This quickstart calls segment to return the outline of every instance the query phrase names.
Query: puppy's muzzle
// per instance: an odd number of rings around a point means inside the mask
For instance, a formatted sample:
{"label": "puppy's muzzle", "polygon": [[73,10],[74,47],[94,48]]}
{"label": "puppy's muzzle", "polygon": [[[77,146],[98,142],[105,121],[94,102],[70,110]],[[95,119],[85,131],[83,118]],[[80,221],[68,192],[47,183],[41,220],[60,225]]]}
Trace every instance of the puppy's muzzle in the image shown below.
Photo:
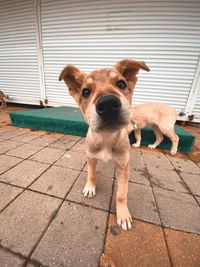
{"label": "puppy's muzzle", "polygon": [[121,102],[119,98],[114,95],[110,94],[111,95],[106,95],[99,98],[96,104],[96,111],[97,113],[101,118],[104,122],[107,121],[111,121],[117,119],[119,116],[121,108]]}

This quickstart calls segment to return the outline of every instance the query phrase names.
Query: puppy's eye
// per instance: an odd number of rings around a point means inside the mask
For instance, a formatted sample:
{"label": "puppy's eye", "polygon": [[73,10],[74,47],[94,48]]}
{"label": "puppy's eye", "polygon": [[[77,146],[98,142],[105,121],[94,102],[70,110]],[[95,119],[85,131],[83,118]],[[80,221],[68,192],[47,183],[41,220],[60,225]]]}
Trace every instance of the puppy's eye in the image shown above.
{"label": "puppy's eye", "polygon": [[123,89],[127,88],[126,87],[126,84],[124,80],[120,80],[116,82],[118,83],[117,84],[118,88]]}
{"label": "puppy's eye", "polygon": [[84,88],[82,91],[82,96],[85,97],[89,97],[90,93],[91,95],[91,90],[88,88]]}

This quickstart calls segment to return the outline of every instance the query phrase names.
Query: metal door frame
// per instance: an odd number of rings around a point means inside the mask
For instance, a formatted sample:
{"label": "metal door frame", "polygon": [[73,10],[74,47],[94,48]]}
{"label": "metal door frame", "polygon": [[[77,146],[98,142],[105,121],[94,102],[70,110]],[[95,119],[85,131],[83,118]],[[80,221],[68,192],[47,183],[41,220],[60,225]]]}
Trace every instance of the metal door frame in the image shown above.
{"label": "metal door frame", "polygon": [[41,97],[40,104],[44,106],[47,105],[47,98],[45,80],[44,66],[43,53],[43,42],[42,37],[41,18],[41,0],[34,0],[34,8],[35,20],[36,38],[37,49],[38,63],[39,78],[40,84],[40,95]]}
{"label": "metal door frame", "polygon": [[[186,112],[187,117],[196,114],[193,114],[194,107],[199,93],[200,93],[200,56],[199,58],[195,74],[191,88],[186,105],[185,110],[185,114]],[[193,120],[195,123],[195,116]]]}

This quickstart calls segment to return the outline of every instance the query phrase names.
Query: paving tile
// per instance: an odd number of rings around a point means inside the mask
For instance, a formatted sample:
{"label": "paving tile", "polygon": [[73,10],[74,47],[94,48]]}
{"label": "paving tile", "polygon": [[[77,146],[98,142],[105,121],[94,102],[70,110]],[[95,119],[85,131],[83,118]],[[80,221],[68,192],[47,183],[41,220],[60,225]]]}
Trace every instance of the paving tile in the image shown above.
{"label": "paving tile", "polygon": [[60,197],[64,197],[65,195],[69,190],[77,177],[79,173],[79,171],[67,168],[60,167],[56,166],[53,166],[47,170],[38,180],[32,184],[30,188],[41,192]]}
{"label": "paving tile", "polygon": [[46,131],[40,130],[30,129],[30,132],[34,134],[34,135],[41,136],[47,135],[47,132]]}
{"label": "paving tile", "polygon": [[60,150],[52,148],[47,147],[43,149],[38,152],[31,157],[30,159],[45,163],[53,164],[54,162],[64,154],[64,151],[62,150]]}
{"label": "paving tile", "polygon": [[24,262],[25,261],[20,258],[2,249],[0,249],[0,266],[3,267],[21,267]]}
{"label": "paving tile", "polygon": [[66,135],[64,136],[58,140],[53,143],[48,146],[50,147],[60,149],[66,150],[71,148],[81,137],[76,136],[72,135]]}
{"label": "paving tile", "polygon": [[0,155],[0,174],[6,171],[17,164],[22,161],[22,159],[6,155]]}
{"label": "paving tile", "polygon": [[56,141],[57,139],[58,138],[47,136],[49,135],[45,135],[41,136],[37,138],[30,141],[30,144],[41,146],[47,146]]}
{"label": "paving tile", "polygon": [[1,142],[0,149],[0,154],[3,153],[4,153],[8,151],[21,145],[22,145],[22,143],[14,141],[8,140],[4,140],[6,141]]}
{"label": "paving tile", "polygon": [[15,137],[19,135],[21,135],[24,133],[22,131],[16,130],[11,130],[13,131],[7,130],[9,131],[6,131],[0,134],[0,137],[4,139],[9,139]]}
{"label": "paving tile", "polygon": [[110,256],[106,255],[103,253],[100,258],[100,260],[99,267],[103,267],[107,266],[116,267],[116,264]]}
{"label": "paving tile", "polygon": [[109,210],[110,203],[111,199],[112,191],[113,179],[110,177],[103,176],[101,175],[97,176],[96,196],[92,198],[85,198],[82,193],[87,179],[87,172],[83,171],[81,174],[67,197],[68,200],[76,201],[77,202],[82,203],[106,210]]}
{"label": "paving tile", "polygon": [[162,189],[154,187],[153,189],[160,214],[163,225],[167,227],[185,231],[195,233],[200,233],[200,208],[193,197],[191,195],[177,192],[169,191]]}
{"label": "paving tile", "polygon": [[8,131],[16,131],[16,129],[20,129],[22,128],[17,128],[13,126],[11,126],[10,121],[10,120],[5,124],[7,125],[3,125],[3,129],[7,132]]}
{"label": "paving tile", "polygon": [[17,141],[19,142],[23,142],[25,143],[30,141],[36,138],[38,138],[38,136],[33,134],[29,132],[27,133],[26,133],[22,135],[13,137],[11,140]]}
{"label": "paving tile", "polygon": [[7,132],[9,131],[4,128],[0,128],[0,136]]}
{"label": "paving tile", "polygon": [[161,149],[160,148],[152,149],[146,146],[142,146],[139,148],[141,152],[145,152],[153,154],[162,154],[163,156],[163,153]]}
{"label": "paving tile", "polygon": [[8,155],[24,158],[24,159],[29,157],[38,151],[43,147],[35,145],[34,145],[26,143],[26,144],[19,146],[21,147],[15,148],[11,150],[6,153]]}
{"label": "paving tile", "polygon": [[54,213],[61,201],[55,198],[40,194],[29,191],[26,191],[21,195],[7,208],[0,214],[0,233],[1,245],[7,248],[9,248],[13,251],[27,256],[30,252],[31,249],[37,240]]}
{"label": "paving tile", "polygon": [[99,259],[103,249],[107,218],[107,212],[106,212],[83,206],[65,202],[59,211],[58,215],[52,223],[38,245],[31,258],[43,263],[46,266],[53,266],[60,267],[64,266],[89,267],[99,267]]}
{"label": "paving tile", "polygon": [[[37,264],[28,263],[26,266],[27,267],[37,267],[38,265],[39,264],[35,265]],[[42,265],[39,265],[39,267],[42,267]]]}
{"label": "paving tile", "polygon": [[73,168],[74,169],[81,170],[84,166],[86,162],[86,155],[82,153],[72,151],[68,151],[54,164],[63,167]]}
{"label": "paving tile", "polygon": [[[96,174],[99,175],[103,175],[109,177],[114,177],[115,170],[115,166],[113,161],[106,162],[106,163],[100,160],[97,161]],[[84,171],[87,171],[87,163],[84,168]]]}
{"label": "paving tile", "polygon": [[48,137],[52,137],[58,139],[64,136],[64,134],[62,133],[50,132],[46,132],[46,134]]}
{"label": "paving tile", "polygon": [[181,159],[177,158],[168,157],[172,164],[174,165],[175,169],[179,170],[180,171],[189,173],[200,174],[200,169],[195,163],[190,160]]}
{"label": "paving tile", "polygon": [[133,224],[134,226],[131,230],[126,232],[118,228],[116,224],[116,220],[115,216],[111,214],[109,220],[109,226],[106,239],[105,249],[104,251],[105,255],[109,255],[113,259],[117,266],[122,267],[145,266],[166,267],[170,266],[170,264],[163,234],[161,227],[146,223],[134,220]]}
{"label": "paving tile", "polygon": [[150,184],[147,171],[145,169],[140,171],[138,170],[131,169],[130,174],[129,181],[139,183],[139,184],[150,185]]}
{"label": "paving tile", "polygon": [[[130,183],[129,181],[128,196],[128,206],[131,214],[133,218],[138,219],[144,220],[145,221],[154,223],[160,225],[160,221],[158,213],[153,195],[152,190],[150,186],[142,185],[143,184]],[[116,208],[116,181],[115,184],[115,191],[111,208],[112,212],[115,212]]]}
{"label": "paving tile", "polygon": [[182,181],[177,173],[173,170],[168,169],[164,169],[161,167],[157,168],[159,167],[149,166],[148,164],[147,168],[150,178],[151,183],[154,187],[155,186],[171,190],[179,192],[182,192],[189,193],[186,187]]}
{"label": "paving tile", "polygon": [[175,155],[171,155],[169,150],[165,150],[167,151],[164,151],[164,154],[171,157],[176,158],[189,159],[187,155],[183,153],[179,152],[178,151]]}
{"label": "paving tile", "polygon": [[180,267],[196,267],[200,266],[200,235],[193,234],[187,233],[182,232],[169,229],[164,229],[164,230],[169,251],[173,266]]}
{"label": "paving tile", "polygon": [[130,159],[131,171],[134,170],[142,171],[145,170],[145,167],[141,152],[139,151],[137,151],[131,150],[130,155]]}
{"label": "paving tile", "polygon": [[167,169],[173,169],[173,167],[169,160],[168,159],[165,155],[160,153],[159,154],[144,152],[143,150],[142,154],[145,164],[148,165],[152,166],[161,167]]}
{"label": "paving tile", "polygon": [[74,151],[85,153],[86,149],[86,143],[85,145],[86,141],[85,139],[87,138],[81,138],[80,141],[77,142],[72,148],[73,152]]}
{"label": "paving tile", "polygon": [[190,189],[192,193],[192,194],[197,195],[199,195],[200,197],[200,175],[196,174],[190,174],[181,172],[179,173],[181,177]]}
{"label": "paving tile", "polygon": [[1,183],[0,184],[0,210],[1,210],[12,200],[24,190],[13,186],[12,186]]}
{"label": "paving tile", "polygon": [[29,160],[25,160],[10,170],[6,172],[0,176],[0,180],[6,182],[20,186],[25,187],[26,187],[36,179],[40,174],[46,170],[49,166],[48,164],[41,163]]}

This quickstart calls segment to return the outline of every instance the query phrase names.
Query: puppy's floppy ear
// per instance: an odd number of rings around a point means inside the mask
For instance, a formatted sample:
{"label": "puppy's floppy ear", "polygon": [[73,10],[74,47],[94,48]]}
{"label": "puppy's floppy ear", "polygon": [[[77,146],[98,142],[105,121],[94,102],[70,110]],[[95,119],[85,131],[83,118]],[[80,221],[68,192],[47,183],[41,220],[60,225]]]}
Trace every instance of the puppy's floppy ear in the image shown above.
{"label": "puppy's floppy ear", "polygon": [[124,78],[129,82],[130,82],[134,81],[136,76],[140,69],[141,68],[147,71],[150,71],[149,67],[144,63],[146,62],[141,61],[137,61],[131,60],[125,59],[127,60],[122,60],[118,62],[115,66],[116,70],[120,73],[121,73]]}
{"label": "puppy's floppy ear", "polygon": [[70,94],[77,100],[76,97],[79,93],[83,82],[86,76],[86,74],[85,73],[80,71],[79,69],[72,65],[68,65],[62,70],[59,77],[59,81],[64,80],[69,89]]}

